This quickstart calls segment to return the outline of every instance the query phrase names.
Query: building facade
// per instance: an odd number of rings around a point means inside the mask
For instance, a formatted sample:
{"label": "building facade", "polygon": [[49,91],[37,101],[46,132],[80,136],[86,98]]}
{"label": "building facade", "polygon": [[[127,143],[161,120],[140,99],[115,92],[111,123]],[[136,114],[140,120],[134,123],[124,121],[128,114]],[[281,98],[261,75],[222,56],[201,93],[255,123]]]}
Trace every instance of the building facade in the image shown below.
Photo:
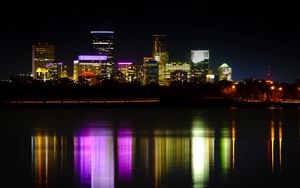
{"label": "building facade", "polygon": [[165,77],[166,65],[169,60],[169,55],[167,45],[167,36],[165,35],[153,35],[153,47],[152,56],[157,63],[158,67],[158,83],[161,85],[163,85],[165,80]]}
{"label": "building facade", "polygon": [[158,83],[159,76],[158,71],[159,69],[157,61],[154,58],[150,57],[144,57],[143,65],[143,69],[144,77],[143,84],[145,85],[153,83]]}
{"label": "building facade", "polygon": [[122,73],[123,74],[126,81],[126,82],[141,81],[142,74],[142,70],[140,65],[136,65],[131,62],[118,62],[118,71]]}
{"label": "building facade", "polygon": [[68,77],[67,72],[67,65],[66,65],[62,62],[53,62],[55,63],[50,63],[46,64],[46,67],[48,71],[48,79],[51,80],[56,80],[62,78],[66,78]]}
{"label": "building facade", "polygon": [[168,82],[180,81],[181,82],[188,82],[190,81],[191,71],[191,64],[184,62],[171,62],[166,64],[166,70],[165,79],[169,81]]}
{"label": "building facade", "polygon": [[111,79],[111,78],[113,74],[113,63],[107,61],[108,56],[104,55],[79,55],[77,60],[74,61],[74,72],[73,77],[75,82],[77,82],[81,80],[86,80],[90,81],[91,79],[96,78],[100,80]]}
{"label": "building facade", "polygon": [[192,76],[191,80],[194,81],[198,82],[199,81],[206,81],[206,77],[208,73],[209,67],[209,50],[192,50],[191,52],[192,70]]}
{"label": "building facade", "polygon": [[55,59],[55,49],[54,45],[48,45],[48,43],[44,44],[32,45],[32,75],[34,79],[43,80],[45,81],[50,79],[50,76],[49,71],[47,65],[49,65],[49,63],[54,63]]}
{"label": "building facade", "polygon": [[232,81],[232,69],[228,64],[224,63],[219,67],[218,68],[219,79],[220,81],[223,80]]}

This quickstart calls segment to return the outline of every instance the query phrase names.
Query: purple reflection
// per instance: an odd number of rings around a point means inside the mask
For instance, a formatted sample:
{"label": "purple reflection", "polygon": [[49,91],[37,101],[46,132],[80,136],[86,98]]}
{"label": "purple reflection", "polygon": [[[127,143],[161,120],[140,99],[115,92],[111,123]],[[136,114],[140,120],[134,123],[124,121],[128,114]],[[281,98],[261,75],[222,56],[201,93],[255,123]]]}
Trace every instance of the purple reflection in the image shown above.
{"label": "purple reflection", "polygon": [[118,167],[119,179],[122,181],[130,181],[132,178],[132,131],[129,129],[120,129],[118,133]]}
{"label": "purple reflection", "polygon": [[83,184],[90,184],[91,170],[91,138],[88,136],[76,136],[78,137],[74,137],[74,158],[75,172],[80,178],[80,183]]}
{"label": "purple reflection", "polygon": [[91,187],[114,187],[114,156],[113,141],[112,132],[106,129],[84,129],[80,134],[80,136],[74,137],[74,152],[75,170],[77,174],[80,178],[81,185],[91,185]]}

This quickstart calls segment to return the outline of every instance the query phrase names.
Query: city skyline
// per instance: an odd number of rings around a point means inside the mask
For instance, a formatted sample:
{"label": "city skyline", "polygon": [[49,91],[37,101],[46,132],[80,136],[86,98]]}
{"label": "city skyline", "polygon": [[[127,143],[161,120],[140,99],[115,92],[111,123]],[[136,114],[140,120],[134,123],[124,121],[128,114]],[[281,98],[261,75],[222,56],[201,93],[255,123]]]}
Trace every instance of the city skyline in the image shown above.
{"label": "city skyline", "polygon": [[[7,10],[1,13],[1,21],[4,28],[1,32],[1,50],[3,54],[2,70],[0,72],[0,78],[4,79],[19,73],[29,73],[31,69],[31,45],[41,42],[46,42],[55,45],[57,60],[65,62],[69,67],[78,54],[90,54],[90,39],[89,31],[103,29],[110,29],[116,31],[116,60],[126,59],[142,64],[143,57],[151,55],[152,34],[164,34],[168,36],[168,44],[170,61],[189,61],[190,50],[205,49],[210,49],[210,63],[215,74],[218,66],[224,63],[228,64],[234,69],[233,80],[239,80],[249,78],[266,78],[268,69],[270,65],[273,79],[282,82],[292,82],[299,78],[297,71],[299,67],[297,58],[298,28],[299,23],[291,5],[261,4],[257,8],[254,3],[244,6],[230,2],[222,7],[221,4],[204,2],[201,11],[188,2],[182,6],[171,4],[167,1],[158,5],[157,12],[166,11],[162,14],[147,14],[153,7],[134,4],[134,2],[126,4],[122,7],[110,7],[113,3],[90,1],[83,3],[81,8],[76,2],[70,5],[53,1],[49,5],[32,1],[32,5],[27,5],[28,10],[21,10],[19,6],[9,5]],[[57,10],[64,14],[43,14],[43,12],[51,10]],[[101,12],[95,13],[92,5],[102,7]],[[89,15],[79,16],[74,13],[80,10]],[[41,10],[36,13],[32,10]],[[21,17],[22,13],[28,13]]]}

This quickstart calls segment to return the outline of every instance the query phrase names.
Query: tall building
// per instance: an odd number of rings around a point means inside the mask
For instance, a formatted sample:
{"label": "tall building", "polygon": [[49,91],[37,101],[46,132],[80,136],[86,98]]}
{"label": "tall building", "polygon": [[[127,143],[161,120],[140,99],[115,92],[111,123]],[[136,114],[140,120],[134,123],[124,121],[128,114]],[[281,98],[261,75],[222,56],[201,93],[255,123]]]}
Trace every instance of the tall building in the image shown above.
{"label": "tall building", "polygon": [[105,55],[79,55],[77,60],[74,61],[74,81],[77,82],[81,80],[85,80],[89,81],[92,79],[97,77],[100,81],[106,79],[111,79],[111,77],[113,73],[113,64],[106,60],[109,58]]}
{"label": "tall building", "polygon": [[198,81],[205,81],[208,73],[209,67],[209,50],[192,50],[191,52],[192,70],[192,79]]}
{"label": "tall building", "polygon": [[158,64],[156,60],[155,60],[151,57],[144,57],[143,67],[144,77],[144,82],[143,80],[144,85],[146,85],[152,83],[158,83],[159,76],[158,73]]}
{"label": "tall building", "polygon": [[114,62],[114,31],[91,31],[92,39],[92,45],[95,53],[99,55],[106,55],[107,57],[107,61]]}
{"label": "tall building", "polygon": [[103,55],[107,56],[107,58],[106,63],[111,64],[112,64],[113,70],[114,72],[114,67],[115,59],[114,54],[115,50],[114,39],[114,31],[104,30],[95,30],[90,32],[92,36],[92,44],[94,51],[95,54],[99,55]]}
{"label": "tall building", "polygon": [[48,45],[48,43],[42,44],[39,43],[38,45],[33,45],[32,48],[32,74],[34,79],[43,80],[45,81],[50,79],[50,75],[48,71],[47,65],[50,63],[53,63],[55,60],[55,49],[54,45]]}
{"label": "tall building", "polygon": [[166,65],[169,60],[169,56],[167,46],[167,36],[165,35],[153,35],[153,55],[152,55],[155,61],[157,61],[158,69],[158,83],[161,85],[163,85],[165,80],[165,73]]}
{"label": "tall building", "polygon": [[219,79],[220,81],[222,80],[226,80],[231,81],[232,79],[232,69],[228,64],[224,63],[218,68]]}

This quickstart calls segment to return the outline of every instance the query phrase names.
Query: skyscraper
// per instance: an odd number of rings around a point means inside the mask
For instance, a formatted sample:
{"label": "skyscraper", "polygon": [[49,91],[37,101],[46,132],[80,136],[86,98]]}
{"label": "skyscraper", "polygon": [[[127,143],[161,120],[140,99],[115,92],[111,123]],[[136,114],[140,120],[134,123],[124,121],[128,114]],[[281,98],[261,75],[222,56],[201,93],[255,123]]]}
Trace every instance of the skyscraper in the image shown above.
{"label": "skyscraper", "polygon": [[169,60],[169,56],[167,48],[167,36],[165,35],[153,35],[153,58],[157,61],[158,69],[158,83],[161,85],[163,85],[165,80],[165,73],[166,65]]}
{"label": "skyscraper", "polygon": [[203,81],[207,80],[206,79],[206,75],[208,74],[209,64],[209,50],[192,50],[191,53],[192,68],[193,69],[192,74],[192,80]]}
{"label": "skyscraper", "polygon": [[108,61],[113,62],[114,60],[114,31],[91,31],[92,39],[92,44],[94,51],[94,53],[101,55],[106,55]]}
{"label": "skyscraper", "polygon": [[48,45],[48,43],[46,43],[44,44],[33,45],[32,48],[32,74],[34,79],[43,80],[48,80],[50,75],[49,75],[47,66],[49,63],[53,63],[55,60],[55,49],[54,45]]}

